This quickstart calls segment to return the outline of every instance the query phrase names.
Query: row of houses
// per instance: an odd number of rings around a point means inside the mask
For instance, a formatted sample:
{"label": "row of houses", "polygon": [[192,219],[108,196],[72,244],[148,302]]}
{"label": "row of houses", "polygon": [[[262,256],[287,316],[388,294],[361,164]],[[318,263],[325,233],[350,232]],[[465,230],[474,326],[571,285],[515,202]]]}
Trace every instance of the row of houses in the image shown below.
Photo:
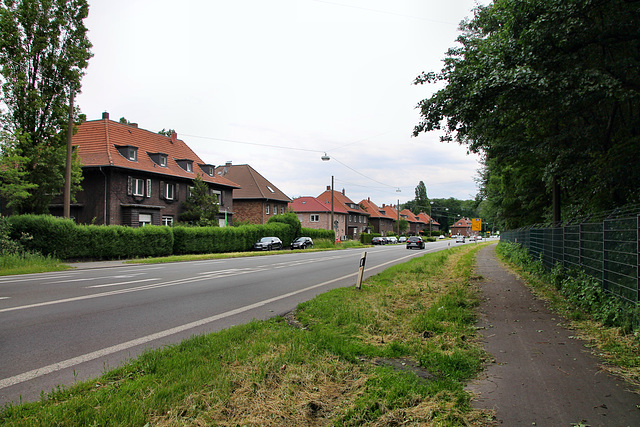
{"label": "row of houses", "polygon": [[[378,206],[369,199],[354,203],[343,191],[334,191],[329,187],[317,197],[301,197],[293,200],[249,165],[234,165],[230,161],[218,166],[206,163],[174,132],[168,136],[139,128],[137,124],[114,122],[105,111],[100,120],[86,121],[79,125],[73,139],[73,144],[83,166],[83,190],[76,195],[76,202],[71,205],[71,216],[79,223],[87,223],[138,227],[148,225],[173,225],[177,220],[195,179],[198,175],[208,185],[210,193],[217,195],[219,206],[218,222],[221,226],[241,222],[258,224],[266,223],[271,216],[289,211],[296,212],[304,228],[335,229],[340,238],[357,238],[362,232],[376,232],[385,235],[397,231],[398,221],[404,218],[409,224],[409,233],[418,234],[426,230],[438,231],[441,225],[424,212],[417,215],[406,209],[400,211],[392,205]],[[62,215],[63,205],[57,199],[51,206],[51,214]]]}

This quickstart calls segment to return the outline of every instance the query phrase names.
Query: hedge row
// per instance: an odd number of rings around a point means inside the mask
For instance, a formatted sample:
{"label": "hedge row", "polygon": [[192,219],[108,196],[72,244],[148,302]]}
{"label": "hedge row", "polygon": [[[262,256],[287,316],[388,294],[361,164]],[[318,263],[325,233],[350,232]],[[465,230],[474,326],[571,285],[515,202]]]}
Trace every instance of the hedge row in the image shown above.
{"label": "hedge row", "polygon": [[262,237],[271,236],[279,237],[285,246],[289,246],[293,240],[301,235],[309,236],[313,238],[333,238],[333,231],[327,230],[301,229],[300,224],[296,225],[289,219],[272,221],[263,225],[249,225],[237,227],[181,227],[149,226],[138,228],[118,226],[77,225],[71,220],[45,215],[20,215],[7,218],[11,226],[11,239],[22,241],[25,249],[62,259],[118,259],[167,255],[229,252],[250,250],[255,242]]}

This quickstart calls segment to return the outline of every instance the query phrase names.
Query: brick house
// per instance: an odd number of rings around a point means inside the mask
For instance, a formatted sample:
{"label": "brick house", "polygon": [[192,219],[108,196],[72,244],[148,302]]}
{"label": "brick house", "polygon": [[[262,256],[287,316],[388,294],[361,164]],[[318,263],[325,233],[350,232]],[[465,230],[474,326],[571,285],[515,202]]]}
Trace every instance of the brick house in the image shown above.
{"label": "brick house", "polygon": [[398,220],[401,218],[397,209],[392,206],[394,205],[389,205],[383,204],[381,208],[380,209],[388,216],[386,217],[394,218],[396,222],[395,225],[395,229],[397,232],[398,228]]}
{"label": "brick house", "polygon": [[248,222],[254,224],[263,224],[267,222],[271,216],[278,214],[282,214],[286,212],[291,199],[249,165],[245,164],[241,165],[233,165],[232,162],[226,162],[225,166],[218,166],[215,170],[216,176],[228,179],[238,184],[240,187],[233,190],[233,195],[234,217],[236,222]]}
{"label": "brick house", "polygon": [[[289,205],[289,210],[295,212],[301,223],[302,227],[307,228],[332,230],[331,221],[331,208],[330,199],[328,202],[309,196],[305,196],[294,199]],[[344,230],[348,217],[348,212],[334,202],[334,221],[338,221],[338,230]]]}
{"label": "brick house", "polygon": [[[340,192],[333,190],[334,212],[337,205],[348,213],[346,224],[344,224],[344,228],[340,227],[336,236],[342,240],[347,239],[355,239],[359,238],[359,234],[368,230],[368,221],[370,215],[361,208],[360,205],[356,204],[345,195],[345,189]],[[322,203],[331,205],[332,193],[331,186],[327,186],[327,190],[316,198]]]}
{"label": "brick house", "polygon": [[389,216],[384,210],[380,208],[368,198],[359,203],[360,207],[367,213],[370,215],[369,220],[369,224],[372,228],[373,232],[386,236],[390,233],[396,233],[396,218]]}
{"label": "brick house", "polygon": [[[148,225],[171,225],[177,221],[194,179],[198,175],[208,185],[211,193],[217,195],[220,212],[218,218],[221,225],[225,225],[225,216],[231,223],[233,216],[233,206],[232,191],[239,186],[228,179],[214,175],[214,166],[204,163],[175,133],[167,136],[138,128],[137,124],[124,124],[109,120],[109,114],[104,112],[101,120],[87,121],[80,124],[72,141],[82,163],[82,190],[76,196],[77,202],[71,205],[71,216],[79,223],[91,223],[105,225],[124,225],[134,227]],[[50,210],[53,215],[62,215],[62,205],[59,200],[54,200]]]}
{"label": "brick house", "polygon": [[427,225],[424,229],[425,232],[432,231],[439,231],[440,227],[440,224],[427,214],[423,212],[420,212],[417,216],[417,218]]}
{"label": "brick house", "polygon": [[472,221],[467,218],[462,218],[455,223],[455,224],[451,226],[451,235],[457,235],[468,236],[472,235]]}

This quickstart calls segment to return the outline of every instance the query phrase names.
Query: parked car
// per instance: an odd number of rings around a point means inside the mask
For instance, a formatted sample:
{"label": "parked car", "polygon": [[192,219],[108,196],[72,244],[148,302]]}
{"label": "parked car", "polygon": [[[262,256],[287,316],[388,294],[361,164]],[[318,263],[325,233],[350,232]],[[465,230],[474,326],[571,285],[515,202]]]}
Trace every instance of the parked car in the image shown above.
{"label": "parked car", "polygon": [[381,245],[385,244],[384,239],[381,237],[373,237],[371,243],[374,245]]}
{"label": "parked car", "polygon": [[410,236],[407,240],[406,244],[406,248],[409,249],[415,247],[419,249],[423,249],[425,248],[425,244],[423,240],[420,236]]}
{"label": "parked car", "polygon": [[311,238],[309,237],[298,237],[293,243],[292,241],[291,249],[305,249],[313,247],[313,242]]}
{"label": "parked car", "polygon": [[398,243],[398,241],[397,237],[393,236],[391,236],[387,238],[390,244],[394,244]]}
{"label": "parked car", "polygon": [[441,235],[437,238],[440,239],[445,239],[445,236],[443,235]]}
{"label": "parked car", "polygon": [[407,241],[407,237],[405,236],[401,236],[400,238],[399,236],[398,242],[401,243],[405,243]]}
{"label": "parked car", "polygon": [[254,244],[254,249],[259,250],[277,250],[283,248],[283,244],[281,240],[277,237],[264,237]]}
{"label": "parked car", "polygon": [[477,239],[478,241],[482,241],[483,239],[484,238],[480,235],[476,237],[478,238]]}
{"label": "parked car", "polygon": [[457,235],[459,236],[456,236],[456,243],[465,243],[465,237],[461,235]]}

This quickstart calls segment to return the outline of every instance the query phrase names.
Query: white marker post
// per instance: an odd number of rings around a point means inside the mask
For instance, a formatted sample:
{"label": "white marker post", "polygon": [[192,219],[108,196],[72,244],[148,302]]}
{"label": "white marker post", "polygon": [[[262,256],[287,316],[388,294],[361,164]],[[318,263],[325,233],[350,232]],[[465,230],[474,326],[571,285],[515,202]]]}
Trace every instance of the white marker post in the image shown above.
{"label": "white marker post", "polygon": [[362,256],[360,260],[360,264],[358,276],[357,278],[356,289],[360,290],[363,276],[366,259],[367,251],[363,252]]}

